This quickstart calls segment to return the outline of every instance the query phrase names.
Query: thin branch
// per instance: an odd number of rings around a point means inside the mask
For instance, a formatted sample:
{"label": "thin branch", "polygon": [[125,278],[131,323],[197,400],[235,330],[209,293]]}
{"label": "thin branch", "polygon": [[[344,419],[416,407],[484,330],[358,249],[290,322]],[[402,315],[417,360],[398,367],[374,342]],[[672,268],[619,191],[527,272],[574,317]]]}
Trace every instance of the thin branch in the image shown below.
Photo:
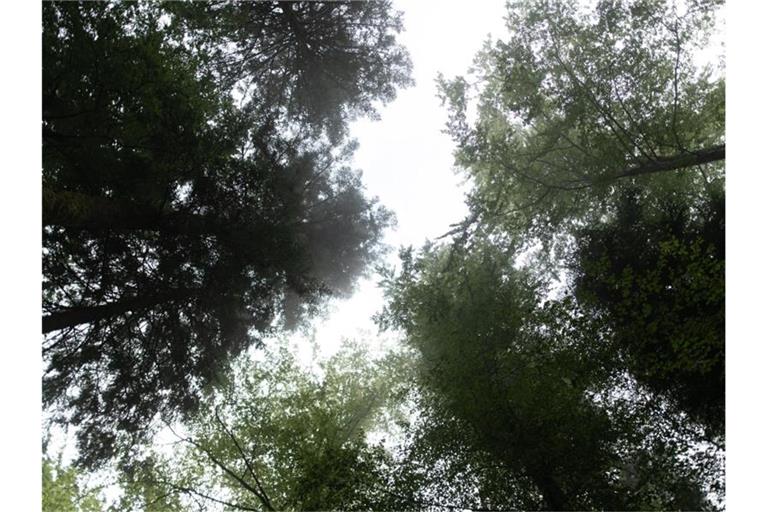
{"label": "thin branch", "polygon": [[259,490],[252,486],[222,462],[217,459],[211,452],[196,441],[191,438],[179,436],[167,422],[165,422],[166,425],[176,437],[187,442],[205,454],[210,460],[247,490],[256,496],[269,511],[274,511],[266,497],[261,495]]}
{"label": "thin branch", "polygon": [[[608,127],[629,154],[633,156],[633,152],[624,139],[619,134],[616,129],[617,128],[623,133],[626,138],[644,157],[649,158],[641,146],[639,146],[623,125],[617,121],[613,115],[603,107],[589,89],[578,77],[575,73],[562,59],[560,55],[560,49],[556,39],[551,30],[547,30],[554,48],[554,57],[569,77],[588,99],[607,123]],[[548,18],[550,25],[553,24]]]}
{"label": "thin branch", "polygon": [[264,505],[271,511],[275,510],[272,505],[255,471],[240,444],[232,432],[227,427],[223,420],[220,418],[218,408],[215,408],[215,417],[217,421],[234,443],[244,462],[248,471],[253,478],[261,493],[262,494],[258,496]]}
{"label": "thin branch", "polygon": [[[239,504],[226,501],[212,496],[197,490],[190,487],[182,486],[172,482],[164,481],[156,481],[155,483],[168,486],[179,492],[196,495],[205,499],[240,510],[243,510],[253,512],[261,512],[261,509],[254,508]],[[156,501],[166,496],[165,495],[155,500]]]}

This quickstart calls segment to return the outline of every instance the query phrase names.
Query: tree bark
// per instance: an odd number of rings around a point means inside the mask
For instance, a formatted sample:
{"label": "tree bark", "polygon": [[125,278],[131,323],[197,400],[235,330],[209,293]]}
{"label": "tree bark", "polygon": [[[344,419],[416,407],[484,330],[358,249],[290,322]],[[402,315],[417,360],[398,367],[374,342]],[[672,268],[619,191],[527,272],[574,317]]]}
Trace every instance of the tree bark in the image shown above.
{"label": "tree bark", "polygon": [[176,289],[167,292],[118,300],[114,302],[93,306],[80,306],[68,308],[43,316],[42,321],[42,333],[47,333],[79,325],[108,319],[123,314],[149,308],[165,301],[188,299],[199,291],[194,289]]}
{"label": "tree bark", "polygon": [[690,167],[696,165],[700,165],[725,159],[725,144],[723,144],[691,152],[680,154],[669,157],[662,157],[652,161],[629,168],[611,177],[610,179],[617,179],[621,178],[674,170]]}

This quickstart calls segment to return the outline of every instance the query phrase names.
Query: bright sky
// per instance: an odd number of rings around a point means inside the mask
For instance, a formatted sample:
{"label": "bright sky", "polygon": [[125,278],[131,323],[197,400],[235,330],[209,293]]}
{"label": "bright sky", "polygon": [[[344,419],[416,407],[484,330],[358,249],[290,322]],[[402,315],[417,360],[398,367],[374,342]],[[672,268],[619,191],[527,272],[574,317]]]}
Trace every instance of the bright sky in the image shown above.
{"label": "bright sky", "polygon": [[[377,121],[361,120],[350,125],[350,133],[361,143],[353,161],[353,167],[361,169],[368,193],[379,197],[382,204],[395,212],[399,224],[386,238],[386,243],[393,247],[389,263],[397,261],[397,247],[411,245],[419,247],[428,239],[434,239],[450,229],[450,224],[462,220],[466,213],[463,180],[453,172],[453,143],[448,135],[441,133],[447,119],[447,109],[440,105],[435,80],[440,71],[447,77],[464,75],[489,34],[495,39],[504,35],[504,0],[487,0],[470,3],[453,0],[421,0],[417,1],[395,0],[395,7],[404,13],[405,30],[399,38],[411,54],[415,86],[399,92],[397,99],[380,110],[381,119]],[[326,318],[315,321],[315,338],[322,356],[335,352],[344,337],[375,338],[377,330],[370,317],[383,307],[383,298],[374,278],[361,281],[358,291],[350,300],[332,302]],[[311,349],[304,336],[296,335],[292,341],[306,363],[311,357]]]}

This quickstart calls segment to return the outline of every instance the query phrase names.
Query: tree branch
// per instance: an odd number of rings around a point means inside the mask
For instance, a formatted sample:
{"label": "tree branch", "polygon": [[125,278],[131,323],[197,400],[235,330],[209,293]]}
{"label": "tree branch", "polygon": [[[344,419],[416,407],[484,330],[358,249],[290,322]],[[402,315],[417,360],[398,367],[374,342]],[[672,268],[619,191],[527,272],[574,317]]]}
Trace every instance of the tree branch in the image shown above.
{"label": "tree branch", "polygon": [[628,177],[676,170],[723,160],[725,159],[725,143],[707,148],[668,157],[664,157],[631,167],[607,178],[607,181]]}
{"label": "tree branch", "polygon": [[273,511],[275,510],[272,505],[256,473],[251,464],[249,459],[246,455],[240,444],[232,432],[228,429],[226,425],[219,415],[218,408],[215,408],[215,417],[217,421],[234,443],[244,462],[248,471],[253,478],[261,494],[258,496],[264,505],[268,510]]}

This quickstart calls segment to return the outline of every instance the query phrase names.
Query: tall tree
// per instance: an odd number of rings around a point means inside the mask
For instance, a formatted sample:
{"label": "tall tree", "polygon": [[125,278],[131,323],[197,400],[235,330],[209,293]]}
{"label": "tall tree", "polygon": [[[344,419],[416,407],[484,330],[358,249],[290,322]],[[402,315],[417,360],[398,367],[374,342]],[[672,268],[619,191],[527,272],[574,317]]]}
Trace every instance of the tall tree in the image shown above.
{"label": "tall tree", "polygon": [[[387,286],[390,302],[382,318],[386,324],[403,330],[407,343],[419,350],[420,384],[423,388],[425,422],[417,430],[418,443],[413,456],[448,469],[450,479],[465,479],[463,505],[472,508],[541,508],[553,510],[592,509],[707,508],[703,487],[711,482],[685,453],[695,449],[702,438],[683,421],[675,419],[621,383],[622,375],[607,364],[608,347],[600,340],[605,333],[580,311],[572,299],[544,302],[538,283],[527,272],[513,268],[513,256],[487,242],[470,253],[440,247],[427,249],[417,257],[404,252],[401,272],[390,277]],[[718,465],[710,460],[705,466],[710,470]]]}
{"label": "tall tree", "polygon": [[[724,70],[696,64],[698,55],[708,43],[721,2],[651,2],[643,0],[598,1],[591,12],[575,3],[525,0],[508,3],[508,37],[495,43],[488,42],[477,58],[474,78],[441,79],[441,91],[451,110],[448,130],[457,142],[456,161],[473,179],[474,188],[469,201],[472,214],[456,231],[469,230],[476,220],[495,227],[514,242],[531,241],[528,234],[547,244],[555,234],[598,220],[614,204],[624,186],[638,187],[649,196],[675,191],[695,196],[722,185],[724,177]],[[466,111],[476,104],[477,118],[470,124]]]}
{"label": "tall tree", "polygon": [[228,386],[214,396],[187,426],[187,433],[177,433],[177,450],[164,454],[158,449],[143,463],[137,465],[134,481],[139,485],[145,484],[190,503],[197,501],[234,510],[331,510],[392,509],[391,482],[392,460],[382,445],[368,439],[375,430],[378,437],[384,436],[387,411],[396,409],[403,386],[397,375],[401,366],[395,353],[376,361],[362,346],[347,342],[338,354],[314,370],[303,369],[284,346],[266,352],[263,360],[256,362],[248,358],[241,360]]}
{"label": "tall tree", "polygon": [[[598,1],[591,10],[574,3],[523,0],[508,3],[508,39],[487,44],[476,60],[477,95],[469,79],[442,80],[441,91],[450,108],[449,131],[457,141],[456,162],[470,174],[474,188],[468,199],[471,215],[453,231],[455,245],[461,246],[475,234],[480,242],[489,232],[496,244],[540,257],[532,262],[576,292],[581,313],[603,326],[605,337],[592,343],[610,345],[616,354],[604,363],[629,373],[639,382],[707,428],[712,439],[719,443],[724,429],[724,201],[725,162],[723,65],[699,64],[710,45],[722,1]],[[477,118],[470,123],[468,113],[476,105]]]}
{"label": "tall tree", "polygon": [[[111,455],[118,437],[142,438],[154,417],[193,410],[202,390],[216,381],[231,356],[256,343],[279,322],[291,327],[330,294],[346,294],[378,253],[382,230],[391,223],[391,214],[364,193],[359,174],[345,165],[355,146],[343,140],[344,122],[358,114],[371,114],[373,101],[392,99],[396,86],[407,83],[409,65],[403,49],[393,40],[400,24],[387,4],[361,8],[345,5],[233,3],[181,5],[150,3],[47,3],[43,11],[43,316],[46,404],[58,407],[62,420],[79,426],[80,449],[86,463]],[[306,59],[297,38],[327,53],[327,63],[351,89],[335,95],[307,98]],[[222,68],[230,56],[220,50],[234,45],[243,61],[224,81]],[[239,107],[231,89],[238,82],[250,82],[247,102]],[[277,40],[294,48],[274,49]],[[205,13],[212,9],[217,14],[206,22]],[[250,27],[230,32],[235,23]],[[293,30],[285,32],[290,17]]]}
{"label": "tall tree", "polygon": [[401,16],[392,10],[391,1],[377,2],[308,2],[304,1],[266,2],[170,3],[164,7],[172,16],[171,29],[182,35],[186,44],[209,56],[207,70],[217,82],[227,87],[236,86],[246,101],[250,101],[265,115],[282,120],[294,128],[309,126],[321,129],[334,139],[346,132],[346,121],[361,115],[376,116],[375,102],[393,100],[397,87],[410,84],[410,62],[406,50],[397,43],[395,37],[402,29]]}
{"label": "tall tree", "polygon": [[686,202],[668,201],[655,208],[651,205],[639,203],[637,193],[627,192],[612,222],[586,228],[577,238],[578,249],[574,257],[575,294],[589,315],[606,323],[611,332],[610,343],[623,363],[642,383],[671,400],[708,428],[711,436],[719,439],[725,432],[725,200],[720,193],[693,210]]}

